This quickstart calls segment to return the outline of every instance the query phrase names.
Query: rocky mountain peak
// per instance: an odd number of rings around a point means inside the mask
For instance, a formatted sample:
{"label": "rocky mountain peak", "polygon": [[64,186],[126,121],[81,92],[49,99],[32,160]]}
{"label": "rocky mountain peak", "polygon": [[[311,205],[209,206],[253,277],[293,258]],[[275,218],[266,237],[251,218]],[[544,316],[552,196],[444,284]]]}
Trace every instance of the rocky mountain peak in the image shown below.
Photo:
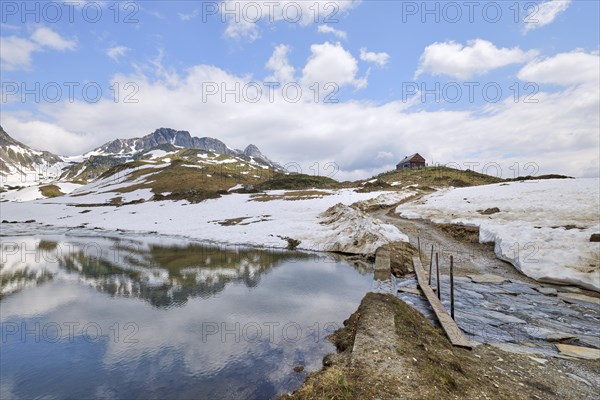
{"label": "rocky mountain peak", "polygon": [[250,157],[257,157],[264,158],[264,156],[261,152],[258,147],[253,144],[251,144],[246,147],[246,149],[242,152],[246,155]]}

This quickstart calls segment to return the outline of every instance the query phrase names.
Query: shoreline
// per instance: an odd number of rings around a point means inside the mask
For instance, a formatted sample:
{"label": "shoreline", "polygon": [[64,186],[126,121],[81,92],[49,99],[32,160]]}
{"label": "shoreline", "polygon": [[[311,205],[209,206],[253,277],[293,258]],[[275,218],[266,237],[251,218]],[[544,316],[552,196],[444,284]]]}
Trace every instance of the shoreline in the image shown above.
{"label": "shoreline", "polygon": [[363,299],[358,309],[344,322],[344,326],[329,337],[337,349],[337,353],[328,355],[323,360],[323,369],[308,375],[303,385],[294,392],[282,395],[279,399],[311,400],[332,398],[355,399],[379,399],[384,398],[407,399],[440,398],[449,399],[559,399],[576,400],[597,398],[595,388],[600,382],[600,361],[575,359],[564,357],[542,357],[533,355],[512,353],[485,344],[469,350],[452,347],[440,329],[432,325],[425,317],[402,301],[388,294],[368,293]]}

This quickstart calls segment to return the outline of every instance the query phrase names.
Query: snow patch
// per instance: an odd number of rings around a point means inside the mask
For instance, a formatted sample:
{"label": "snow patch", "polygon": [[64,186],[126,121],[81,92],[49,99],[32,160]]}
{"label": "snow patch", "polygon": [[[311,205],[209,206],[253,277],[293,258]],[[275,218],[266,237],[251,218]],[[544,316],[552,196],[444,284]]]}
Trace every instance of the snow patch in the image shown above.
{"label": "snow patch", "polygon": [[364,212],[352,207],[340,203],[335,205],[320,215],[321,223],[328,231],[328,235],[319,241],[322,250],[359,254],[374,254],[379,247],[385,244],[395,241],[401,241],[408,242],[409,238],[397,228],[372,217]]}
{"label": "snow patch", "polygon": [[[425,218],[437,223],[466,224],[480,226],[480,242],[493,242],[498,257],[511,263],[524,274],[539,281],[572,284],[600,292],[600,264],[598,243],[589,242],[591,234],[600,232],[600,179],[557,179],[553,180],[525,181],[454,189],[431,194],[418,201],[399,206],[396,211],[407,218]],[[489,214],[481,214],[485,209],[499,208],[500,212]]]}
{"label": "snow patch", "polygon": [[[274,200],[264,202],[250,201],[250,194],[232,194],[194,204],[184,201],[147,201],[143,203],[119,207],[107,205],[82,214],[82,208],[69,205],[76,203],[105,203],[114,197],[121,196],[127,201],[148,198],[152,193],[146,189],[127,194],[115,193],[103,193],[77,197],[62,197],[24,203],[7,202],[2,204],[2,213],[11,216],[11,220],[23,221],[33,219],[41,223],[64,227],[76,227],[86,223],[88,228],[96,227],[109,230],[123,229],[135,233],[157,232],[164,235],[184,236],[192,239],[229,244],[264,247],[287,248],[288,242],[283,237],[301,240],[298,249],[321,251],[352,251],[373,253],[383,242],[408,239],[393,225],[387,225],[353,208],[337,211],[336,217],[319,215],[338,203],[348,205],[380,196],[385,192],[358,193],[351,189],[332,190],[331,195],[294,201]],[[213,222],[245,217],[245,224],[225,226]]]}

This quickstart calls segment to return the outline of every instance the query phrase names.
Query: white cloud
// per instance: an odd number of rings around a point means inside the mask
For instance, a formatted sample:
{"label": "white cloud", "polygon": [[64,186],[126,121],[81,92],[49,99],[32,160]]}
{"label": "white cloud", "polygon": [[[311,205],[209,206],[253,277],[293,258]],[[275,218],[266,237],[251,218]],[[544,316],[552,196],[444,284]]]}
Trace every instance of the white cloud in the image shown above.
{"label": "white cloud", "polygon": [[12,115],[8,115],[2,122],[2,127],[5,124],[11,128],[7,132],[29,146],[37,150],[57,151],[63,154],[78,154],[80,149],[89,147],[90,139],[88,136],[71,131],[55,124],[33,119],[31,116],[25,118]]}
{"label": "white cloud", "polygon": [[0,31],[6,31],[10,30],[11,31],[20,31],[22,27],[21,26],[4,23],[0,23]]}
{"label": "white cloud", "polygon": [[7,37],[0,37],[0,60],[2,65],[2,69],[9,70],[14,70],[29,69],[31,66],[31,54],[35,51],[39,50],[39,46],[28,39],[20,38],[16,36],[11,36]]}
{"label": "white cloud", "polygon": [[525,52],[518,47],[510,48],[498,48],[491,42],[481,39],[469,40],[466,46],[453,41],[445,42],[436,42],[426,47],[420,59],[419,67],[415,74],[415,79],[423,73],[430,73],[434,75],[445,75],[455,78],[465,80],[476,76],[485,74],[492,70],[509,65],[523,63],[535,57],[538,53],[532,50]]}
{"label": "white cloud", "polygon": [[360,59],[364,61],[374,63],[381,67],[387,64],[390,56],[384,52],[377,53],[373,52],[368,52],[366,48],[360,48]]}
{"label": "white cloud", "polygon": [[[468,111],[425,111],[411,108],[400,100],[379,104],[363,101],[352,101],[332,104],[310,101],[294,103],[283,101],[279,94],[272,103],[266,94],[255,104],[234,100],[233,95],[224,102],[218,94],[203,101],[202,84],[208,82],[224,83],[229,88],[252,81],[252,77],[234,76],[215,66],[198,65],[183,73],[117,75],[112,80],[116,82],[137,82],[139,103],[131,104],[104,99],[95,104],[80,102],[51,104],[39,108],[34,116],[3,112],[0,123],[12,135],[33,147],[65,154],[82,153],[117,137],[135,137],[147,134],[162,126],[188,130],[195,136],[212,136],[221,139],[231,147],[242,148],[249,143],[255,143],[270,157],[283,163],[298,162],[307,173],[316,161],[323,168],[326,162],[335,162],[341,167],[336,179],[364,178],[393,167],[404,155],[419,151],[430,163],[467,162],[481,162],[475,169],[480,171],[485,163],[498,163],[503,169],[503,177],[510,177],[515,172],[508,168],[518,162],[522,171],[527,162],[539,165],[539,173],[560,173],[576,176],[598,176],[599,119],[600,95],[597,84],[572,85],[554,93],[539,92],[536,96],[538,104],[515,103],[511,97],[500,103],[473,108]],[[313,54],[304,69],[315,70],[323,64],[318,60],[322,52],[328,61],[332,54],[347,59],[342,69],[350,82],[354,72],[350,58],[342,46],[326,43],[313,46]],[[547,60],[563,59],[560,54]]]}
{"label": "white cloud", "polygon": [[600,78],[600,56],[597,54],[591,54],[579,51],[565,53],[561,53],[549,58],[541,60],[534,60],[523,67],[518,74],[518,78],[524,81],[529,81],[539,83],[565,85],[586,84],[592,84],[598,87]]}
{"label": "white cloud", "polygon": [[[220,16],[226,19],[227,25],[224,33],[226,37],[253,41],[260,37],[260,22],[265,21],[269,23],[274,23],[283,21],[289,24],[296,24],[303,27],[310,25],[316,22],[326,22],[338,20],[345,14],[357,6],[363,0],[317,0],[309,1],[283,0],[275,2],[268,1],[223,0],[219,5]],[[339,34],[346,34],[338,30]]]}
{"label": "white cloud", "polygon": [[75,50],[77,43],[75,40],[66,39],[51,29],[46,27],[38,27],[31,36],[31,39],[42,47],[46,47],[55,50],[60,51],[71,50]]}
{"label": "white cloud", "polygon": [[524,33],[547,25],[554,21],[557,16],[565,11],[570,6],[571,0],[550,0],[538,4],[529,10],[529,14],[525,17],[523,31]]}
{"label": "white cloud", "polygon": [[295,68],[288,62],[288,54],[291,50],[288,45],[281,44],[276,46],[272,55],[266,64],[266,68],[272,71],[274,74],[266,79],[268,81],[283,83],[291,82],[294,78]]}
{"label": "white cloud", "polygon": [[77,46],[77,41],[66,39],[51,29],[46,27],[38,27],[29,38],[24,38],[16,36],[0,37],[0,60],[2,65],[2,69],[9,70],[27,70],[31,68],[32,60],[32,53],[43,51],[47,49],[59,51],[75,50]]}
{"label": "white cloud", "polygon": [[224,33],[225,37],[231,38],[236,40],[245,39],[250,42],[254,41],[260,37],[260,31],[259,26],[255,23],[243,20],[236,22],[232,20],[234,22],[229,22],[226,29]]}
{"label": "white cloud", "polygon": [[192,12],[185,14],[187,13],[177,13],[177,14],[182,21],[189,21],[193,19],[194,19],[200,15],[200,11],[198,9],[194,9]]}
{"label": "white cloud", "polygon": [[302,81],[305,86],[309,87],[315,83],[319,83],[322,87],[328,83],[335,83],[340,87],[347,85],[351,85],[358,89],[366,87],[367,83],[366,77],[360,78],[357,77],[358,69],[358,63],[351,53],[346,50],[338,43],[333,44],[328,42],[321,44],[315,44],[311,45],[311,54],[302,72]]}
{"label": "white cloud", "polygon": [[346,39],[348,34],[344,31],[336,29],[328,25],[324,24],[325,25],[319,25],[317,29],[319,33],[323,33],[327,34],[330,33],[340,39]]}
{"label": "white cloud", "polygon": [[109,48],[108,48],[106,53],[109,58],[116,62],[119,62],[119,58],[125,55],[126,52],[130,50],[128,47],[122,46],[117,46]]}

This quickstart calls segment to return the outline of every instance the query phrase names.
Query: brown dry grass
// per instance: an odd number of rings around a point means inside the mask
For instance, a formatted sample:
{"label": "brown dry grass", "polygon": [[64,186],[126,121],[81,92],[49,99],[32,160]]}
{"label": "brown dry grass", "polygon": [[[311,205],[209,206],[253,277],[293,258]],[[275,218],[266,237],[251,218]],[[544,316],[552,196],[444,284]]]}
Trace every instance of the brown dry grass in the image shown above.
{"label": "brown dry grass", "polygon": [[251,196],[251,201],[265,202],[269,201],[278,200],[294,201],[320,198],[331,195],[331,193],[324,192],[315,190],[304,190],[300,191],[292,191],[286,192],[282,194],[270,194],[262,193],[256,194]]}
{"label": "brown dry grass", "polygon": [[461,187],[482,185],[503,182],[503,179],[492,176],[466,170],[461,170],[441,166],[437,167],[429,167],[413,170],[407,170],[391,171],[383,173],[376,177],[390,184],[393,182],[401,182],[400,187],[405,186],[418,184],[420,188],[435,187],[443,187],[448,186]]}
{"label": "brown dry grass", "polygon": [[63,196],[64,194],[57,185],[44,185],[46,186],[41,186],[39,189],[42,195],[48,198]]}

